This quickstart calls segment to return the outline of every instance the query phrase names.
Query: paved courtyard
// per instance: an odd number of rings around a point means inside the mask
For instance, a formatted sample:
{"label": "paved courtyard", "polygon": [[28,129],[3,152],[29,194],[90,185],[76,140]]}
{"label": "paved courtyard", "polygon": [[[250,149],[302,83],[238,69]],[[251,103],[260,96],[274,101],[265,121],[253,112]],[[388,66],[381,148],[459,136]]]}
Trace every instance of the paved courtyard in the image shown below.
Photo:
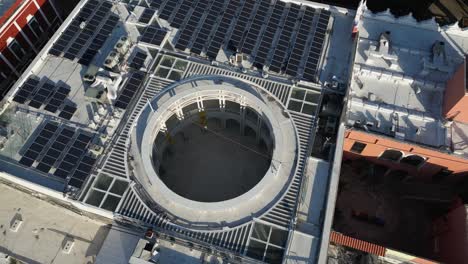
{"label": "paved courtyard", "polygon": [[259,147],[255,142],[255,135],[249,134],[245,136],[240,135],[238,126],[232,126],[222,130],[219,125],[209,123],[206,131],[199,126],[192,124],[186,127],[183,132],[179,132],[175,137],[173,144],[168,146],[162,162],[163,171],[160,176],[169,188],[178,194],[186,198],[203,202],[213,202],[227,200],[238,196],[248,191],[262,179],[270,163],[270,159],[266,150]]}

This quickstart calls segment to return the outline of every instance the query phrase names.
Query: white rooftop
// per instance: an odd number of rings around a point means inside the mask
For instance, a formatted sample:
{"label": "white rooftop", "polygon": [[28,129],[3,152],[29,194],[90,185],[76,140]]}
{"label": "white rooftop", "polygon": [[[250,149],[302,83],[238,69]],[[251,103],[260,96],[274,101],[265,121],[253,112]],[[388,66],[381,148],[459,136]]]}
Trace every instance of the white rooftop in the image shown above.
{"label": "white rooftop", "polygon": [[418,22],[410,15],[396,19],[389,11],[374,14],[366,10],[363,15],[359,28],[359,35],[355,57],[348,108],[348,125],[361,127],[367,130],[395,137],[400,139],[435,147],[449,146],[450,139],[441,114],[446,81],[448,81],[464,59],[463,53],[459,46],[464,46],[464,38],[454,39],[453,35],[460,36],[467,35],[468,31],[439,28],[434,20]]}
{"label": "white rooftop", "polygon": [[[17,190],[0,183],[0,201],[13,201],[0,203],[0,250],[26,263],[74,263],[78,264],[87,263],[94,260],[108,232],[108,228],[105,224],[78,214],[69,210],[39,199],[31,195]],[[64,245],[70,241],[72,245],[69,252],[63,250]]]}

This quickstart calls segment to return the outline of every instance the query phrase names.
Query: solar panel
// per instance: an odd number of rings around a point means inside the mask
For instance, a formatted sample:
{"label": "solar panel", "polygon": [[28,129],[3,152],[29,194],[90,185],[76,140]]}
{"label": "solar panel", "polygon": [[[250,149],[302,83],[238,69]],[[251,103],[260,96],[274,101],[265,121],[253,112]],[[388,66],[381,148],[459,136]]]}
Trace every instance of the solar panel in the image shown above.
{"label": "solar panel", "polygon": [[141,37],[140,41],[154,45],[160,46],[162,43],[167,33],[165,29],[162,29],[156,26],[148,26],[150,27],[146,27],[145,31]]}
{"label": "solar panel", "polygon": [[[80,11],[50,50],[49,53],[56,56],[62,56],[65,58],[72,60],[79,56],[79,60],[78,62],[84,65],[89,65],[89,64],[97,52],[105,41],[106,37],[110,34],[117,23],[118,17],[111,13],[112,3],[105,1],[101,2],[97,1],[88,1]],[[87,45],[89,42],[89,47],[80,55]],[[84,29],[80,28],[84,21]]]}
{"label": "solar panel", "polygon": [[72,178],[68,183],[69,185],[79,189],[81,188],[84,182],[79,180],[75,178]]}
{"label": "solar panel", "polygon": [[61,107],[64,102],[65,98],[66,98],[70,91],[70,89],[62,86],[57,87],[59,88],[54,88],[56,89],[47,105],[43,108],[47,111],[54,113]]}
{"label": "solar panel", "polygon": [[155,13],[155,10],[149,8],[145,8],[143,12],[138,21],[139,22],[144,24],[148,24],[151,20]]}
{"label": "solar panel", "polygon": [[119,20],[120,19],[116,16],[112,14],[106,20],[104,24],[99,31],[99,33],[95,36],[90,45],[86,50],[81,57],[79,61],[79,63],[86,66],[90,64],[94,57],[98,52],[98,51],[103,45],[116,26]]}
{"label": "solar panel", "polygon": [[207,45],[207,40],[209,39],[212,30],[219,15],[222,10],[224,3],[221,1],[217,1],[215,0],[210,7],[208,11],[208,14],[201,25],[201,28],[195,38],[194,43],[191,49],[192,52],[200,55],[204,48],[208,48]]}
{"label": "solar panel", "polygon": [[[91,141],[92,137],[81,132],[76,139],[69,139],[69,146],[64,157],[61,161],[54,175],[59,176],[57,177],[65,178],[73,174],[73,171],[77,166],[81,165],[81,159],[87,148],[87,144]],[[81,144],[77,144],[78,141]]]}
{"label": "solar panel", "polygon": [[58,158],[60,155],[61,151],[51,148],[47,151],[46,155],[54,158]]}
{"label": "solar panel", "polygon": [[23,156],[24,157],[35,160],[39,155],[39,153],[30,149],[28,149]]}
{"label": "solar panel", "polygon": [[41,162],[36,166],[36,170],[37,169],[45,173],[48,173],[52,166],[49,165]]}
{"label": "solar panel", "polygon": [[271,71],[277,72],[281,72],[287,64],[286,56],[286,52],[288,51],[291,44],[291,38],[297,23],[300,18],[299,13],[300,6],[295,4],[291,4],[285,19],[284,25],[281,31],[272,59],[269,69]]}
{"label": "solar panel", "polygon": [[161,0],[150,0],[148,1],[150,6],[150,7],[154,8],[159,9],[163,1]]}
{"label": "solar panel", "polygon": [[82,158],[82,162],[89,165],[93,165],[96,161],[97,160],[89,156],[85,156]]}
{"label": "solar panel", "polygon": [[[75,134],[75,129],[67,127],[61,130],[62,131],[54,144],[58,142],[60,137],[68,137],[68,149],[60,151],[53,150],[54,152],[47,154],[48,158],[44,158],[41,163],[46,165],[40,165],[45,169],[47,164],[52,165],[58,159],[54,157],[59,153],[65,153],[65,154],[54,173],[54,175],[63,179],[69,178],[68,184],[76,188],[80,188],[84,181],[91,171],[96,159],[90,156],[85,155],[88,145],[91,141],[94,135],[91,135],[82,131],[78,135],[77,137],[73,139],[73,135]],[[61,145],[66,146],[60,143],[59,143]]]}
{"label": "solar panel", "polygon": [[34,162],[34,160],[26,157],[22,157],[19,161],[19,163],[23,165],[28,167],[32,166],[32,165]]}
{"label": "solar panel", "polygon": [[[127,82],[122,89],[121,93],[118,97],[114,105],[122,109],[126,109],[126,108],[136,92],[137,92],[140,86],[143,81],[145,76],[144,73],[138,71],[133,73],[132,73]],[[128,94],[126,95],[123,94]]]}
{"label": "solar panel", "polygon": [[30,147],[30,149],[36,152],[40,153],[42,151],[43,147],[43,146],[36,143],[33,143]]}
{"label": "solar panel", "polygon": [[51,166],[49,167],[53,166],[56,161],[56,159],[50,156],[47,156],[47,155],[43,157],[41,161],[41,163],[43,163],[49,165]]}
{"label": "solar panel", "polygon": [[[89,174],[91,170],[88,172],[84,172],[80,170],[77,169],[73,174],[72,177],[73,178],[84,181]],[[79,165],[78,168],[80,167]]]}
{"label": "solar panel", "polygon": [[176,13],[175,14],[173,19],[171,23],[169,24],[173,27],[178,28],[182,25],[185,20],[188,13],[192,5],[194,5],[196,2],[197,1],[183,0]]}
{"label": "solar panel", "polygon": [[[70,163],[62,161],[59,166],[59,170],[60,169],[64,171],[70,172],[73,169],[74,165],[73,163]],[[76,160],[76,157],[75,158]]]}
{"label": "solar panel", "polygon": [[58,127],[57,123],[48,122],[41,128],[39,128],[39,132],[33,142],[25,153],[24,156],[30,159],[35,160],[37,159],[40,153],[44,150],[44,146],[50,141]]}
{"label": "solar panel", "polygon": [[306,7],[303,18],[294,42],[295,43],[291,54],[289,59],[288,64],[286,71],[286,74],[293,76],[297,76],[299,68],[304,56],[305,49],[305,45],[310,34],[312,30],[311,26],[313,21],[315,9],[308,7]]}
{"label": "solar panel", "polygon": [[257,39],[260,35],[261,28],[266,18],[266,16],[270,6],[269,1],[265,0],[262,0],[259,5],[257,9],[256,13],[246,36],[242,45],[241,51],[245,53],[251,53],[253,50],[257,42]]}
{"label": "solar panel", "polygon": [[60,177],[58,178],[66,179],[69,173],[68,171],[60,169],[57,169],[54,173],[55,176]]}
{"label": "solar panel", "polygon": [[138,70],[144,66],[144,63],[147,57],[147,54],[143,52],[136,52],[134,56],[131,63],[130,62],[130,67],[134,69]]}
{"label": "solar panel", "polygon": [[48,141],[50,139],[40,136],[38,136],[35,141],[37,143],[41,145],[45,145]]}
{"label": "solar panel", "polygon": [[88,1],[79,12],[72,21],[68,27],[53,46],[48,53],[56,56],[60,56],[65,49],[69,42],[77,35],[79,31],[79,27],[80,23],[90,17],[90,16],[96,8],[100,2],[92,0],[94,1]]}
{"label": "solar panel", "polygon": [[67,105],[65,105],[62,110],[59,114],[58,116],[65,119],[70,120],[75,112],[76,112],[77,108],[78,107]]}
{"label": "solar panel", "polygon": [[189,43],[193,36],[198,25],[201,21],[201,19],[204,13],[208,7],[208,1],[206,0],[199,0],[196,5],[191,15],[184,28],[181,28],[181,32],[179,37],[176,43],[175,48],[181,50],[185,50],[188,46]]}
{"label": "solar panel", "polygon": [[30,96],[39,84],[39,80],[38,80],[34,77],[29,77],[21,87],[19,88],[17,93],[13,99],[13,101],[20,103],[25,103],[26,101]]}
{"label": "solar panel", "polygon": [[160,11],[160,15],[159,16],[161,19],[168,20],[174,12],[174,10],[178,2],[178,0],[170,0],[166,2],[166,3],[162,8]]}
{"label": "solar panel", "polygon": [[307,60],[304,69],[303,78],[313,82],[317,81],[318,66],[321,55],[325,37],[326,28],[328,25],[329,18],[331,13],[327,10],[322,9],[320,12],[318,21],[314,36],[310,48]]}
{"label": "solar panel", "polygon": [[251,16],[253,15],[252,12],[254,8],[256,1],[245,1],[240,13],[233,30],[231,36],[230,41],[232,46],[237,47],[240,45],[243,38],[244,32],[248,22]]}

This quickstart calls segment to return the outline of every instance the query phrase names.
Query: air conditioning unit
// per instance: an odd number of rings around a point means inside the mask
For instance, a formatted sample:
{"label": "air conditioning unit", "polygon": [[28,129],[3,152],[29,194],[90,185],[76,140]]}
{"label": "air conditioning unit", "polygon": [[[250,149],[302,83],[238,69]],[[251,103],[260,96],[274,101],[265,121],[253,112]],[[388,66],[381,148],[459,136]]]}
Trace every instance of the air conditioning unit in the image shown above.
{"label": "air conditioning unit", "polygon": [[96,75],[99,69],[96,65],[92,64],[88,67],[88,68],[86,72],[83,77],[83,80],[87,82],[93,83],[95,81],[96,77]]}
{"label": "air conditioning unit", "polygon": [[116,43],[114,48],[122,55],[127,53],[130,48],[130,42],[126,36],[122,36],[124,37],[121,37],[117,43]]}
{"label": "air conditioning unit", "polygon": [[83,77],[84,81],[91,82],[91,83],[95,81],[96,76],[91,74],[85,74]]}
{"label": "air conditioning unit", "polygon": [[118,55],[117,51],[113,50],[114,51],[111,51],[104,62],[104,66],[110,69],[113,69],[119,62],[119,53]]}

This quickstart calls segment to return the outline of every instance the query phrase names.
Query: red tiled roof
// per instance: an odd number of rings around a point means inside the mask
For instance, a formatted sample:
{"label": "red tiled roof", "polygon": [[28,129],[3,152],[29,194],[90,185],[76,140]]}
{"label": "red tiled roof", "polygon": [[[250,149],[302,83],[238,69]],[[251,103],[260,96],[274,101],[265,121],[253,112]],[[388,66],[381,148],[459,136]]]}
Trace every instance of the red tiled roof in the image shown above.
{"label": "red tiled roof", "polygon": [[385,256],[386,251],[385,247],[357,239],[348,236],[332,231],[330,237],[330,241],[336,244],[342,245],[345,246],[369,253],[380,256]]}

